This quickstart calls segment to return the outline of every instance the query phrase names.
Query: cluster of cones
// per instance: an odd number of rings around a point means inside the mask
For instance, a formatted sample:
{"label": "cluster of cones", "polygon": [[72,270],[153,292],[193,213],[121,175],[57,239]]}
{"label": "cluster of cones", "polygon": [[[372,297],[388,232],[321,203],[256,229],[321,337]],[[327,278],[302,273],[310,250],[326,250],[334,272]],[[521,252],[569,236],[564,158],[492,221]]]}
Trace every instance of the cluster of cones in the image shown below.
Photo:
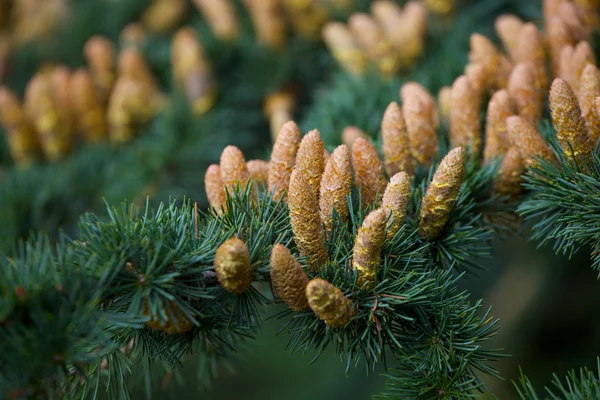
{"label": "cluster of cones", "polygon": [[57,28],[61,22],[65,21],[69,13],[68,3],[67,0],[22,0],[16,1],[0,0],[0,79],[5,76],[10,52],[17,46],[33,41],[42,40],[49,34]]}
{"label": "cluster of cones", "polygon": [[[242,0],[242,4],[250,17],[258,42],[273,49],[281,49],[285,47],[288,40],[289,25],[294,34],[304,38],[311,39],[317,38],[322,25],[331,18],[331,13],[337,9],[348,9],[353,7],[353,0]],[[192,0],[206,20],[215,36],[224,40],[231,40],[237,37],[240,31],[239,16],[232,0]]]}
{"label": "cluster of cones", "polygon": [[[165,96],[161,91],[157,81],[141,52],[145,37],[143,28],[138,25],[130,25],[125,28],[121,36],[121,49],[118,54],[113,43],[105,37],[95,36],[88,40],[84,49],[87,66],[73,71],[65,66],[46,66],[34,75],[27,85],[23,102],[7,87],[0,87],[0,107],[1,121],[5,129],[13,158],[18,165],[28,165],[43,157],[52,162],[67,156],[79,140],[90,143],[108,141],[118,144],[130,141],[154,118],[165,104]],[[196,115],[201,115],[210,109],[216,100],[216,87],[210,66],[204,54],[201,43],[193,29],[186,27],[177,30],[172,43],[173,82],[184,91]]]}
{"label": "cluster of cones", "polygon": [[[553,156],[548,145],[537,130],[537,124],[542,116],[548,90],[549,76],[553,77],[549,98],[553,124],[562,147],[568,155],[590,154],[600,134],[599,113],[596,99],[600,94],[599,73],[589,39],[590,33],[597,25],[597,7],[589,10],[590,14],[587,18],[581,2],[546,0],[544,4],[545,32],[540,31],[534,23],[522,21],[513,15],[502,15],[496,22],[495,27],[506,54],[502,53],[489,39],[476,33],[471,36],[471,49],[468,63],[463,75],[456,79],[451,87],[442,88],[438,96],[440,115],[448,120],[450,141],[453,146],[470,147],[475,155],[479,155],[484,137],[483,160],[485,164],[498,157],[503,157],[496,183],[496,191],[515,200],[522,190],[521,176],[525,169],[536,165],[538,157],[550,160]],[[479,116],[484,102],[489,95],[484,136]],[[548,59],[552,68],[546,68]]]}
{"label": "cluster of cones", "polygon": [[[411,188],[411,176],[407,171],[394,169],[387,179],[376,149],[367,139],[359,137],[355,140],[351,149],[343,143],[330,156],[326,151],[318,131],[314,129],[303,137],[296,124],[290,121],[283,126],[275,142],[269,163],[254,160],[246,163],[241,150],[229,145],[223,152],[219,165],[211,165],[205,176],[205,186],[210,203],[219,213],[224,211],[227,190],[244,189],[249,182],[256,182],[266,186],[273,197],[287,202],[295,244],[307,267],[315,273],[329,262],[327,239],[333,227],[334,209],[341,221],[347,221],[349,214],[348,198],[351,192],[353,180],[360,192],[363,205],[370,205],[373,209],[365,218],[355,238],[353,249],[352,267],[357,273],[359,286],[369,288],[375,284],[377,271],[381,263],[384,241],[393,239],[403,225],[408,206]],[[353,314],[350,300],[337,288],[320,278],[310,280],[297,260],[282,245],[273,248],[271,264],[272,282],[279,296],[294,310],[310,307],[318,316],[331,326],[342,327],[349,321]],[[424,239],[434,240],[442,233],[459,192],[465,169],[465,151],[461,148],[455,148],[442,160],[423,199],[420,215],[419,232]],[[402,130],[397,118],[384,120],[387,129]],[[399,143],[387,144],[391,151],[398,151]],[[260,168],[249,167],[260,162]]]}
{"label": "cluster of cones", "polygon": [[[334,16],[336,12],[352,10],[356,5],[354,0],[242,0],[241,4],[249,16],[258,41],[265,46],[277,49],[284,48],[288,39],[289,31],[298,36],[308,39],[317,39],[323,25]],[[191,0],[196,9],[202,14],[213,34],[221,40],[234,40],[240,33],[240,17],[234,0]],[[153,0],[141,17],[141,21],[146,28],[153,33],[164,34],[173,30],[185,17],[190,1],[186,0]],[[422,0],[426,7],[435,12],[445,14],[453,9],[453,0]],[[408,22],[408,17],[393,22]]]}
{"label": "cluster of cones", "polygon": [[428,28],[428,10],[425,4],[417,1],[409,1],[402,7],[391,1],[379,0],[372,3],[371,8],[371,14],[361,13],[352,14],[349,19],[347,25],[340,22],[330,22],[325,25],[322,32],[323,39],[338,63],[348,73],[359,76],[363,74],[368,67],[369,62],[376,66],[382,76],[387,78],[396,74],[400,71],[409,69],[423,52]]}
{"label": "cluster of cones", "polygon": [[[439,140],[436,132],[439,125],[439,117],[435,99],[428,90],[417,82],[407,82],[401,87],[399,95],[401,103],[391,102],[384,113],[381,125],[381,137],[383,158],[386,172],[391,176],[397,172],[404,171],[412,175],[416,169],[418,165],[430,166],[437,156],[439,148]],[[342,133],[341,141],[349,147],[353,147],[355,141],[359,138],[368,139],[368,135],[357,126],[347,126]]]}

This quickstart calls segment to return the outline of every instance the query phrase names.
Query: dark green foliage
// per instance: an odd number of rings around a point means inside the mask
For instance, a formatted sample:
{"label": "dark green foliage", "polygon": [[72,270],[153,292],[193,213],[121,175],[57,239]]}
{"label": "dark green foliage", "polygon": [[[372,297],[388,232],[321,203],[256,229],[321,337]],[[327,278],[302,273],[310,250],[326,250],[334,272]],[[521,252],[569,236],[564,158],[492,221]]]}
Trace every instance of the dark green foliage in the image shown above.
{"label": "dark green foliage", "polygon": [[61,242],[58,252],[53,252],[47,239],[32,239],[26,244],[19,245],[16,258],[2,258],[0,272],[0,292],[2,300],[0,307],[0,390],[1,396],[55,398],[71,392],[77,385],[77,378],[73,377],[81,367],[85,368],[90,363],[114,350],[114,345],[108,332],[113,321],[98,308],[99,298],[99,283],[88,276],[85,271],[76,267],[74,253]]}
{"label": "dark green foliage", "polygon": [[397,352],[396,357],[401,367],[392,369],[387,375],[386,391],[375,398],[380,399],[463,399],[476,398],[485,388],[476,374],[477,370],[496,376],[497,372],[488,366],[489,361],[495,360],[502,356],[498,351],[483,350],[481,344],[493,337],[499,327],[497,320],[493,320],[486,312],[482,318],[478,314],[481,304],[470,305],[464,293],[448,293],[446,299],[453,307],[443,308],[431,321],[422,315],[417,321],[422,324],[417,331],[399,339],[404,339],[410,344]]}
{"label": "dark green foliage", "polygon": [[599,223],[600,207],[596,194],[600,186],[600,157],[594,152],[589,160],[572,160],[565,156],[555,139],[551,138],[557,162],[547,162],[541,159],[539,167],[531,170],[525,177],[525,186],[531,191],[531,195],[519,206],[518,212],[532,223],[532,239],[539,241],[540,245],[552,243],[556,253],[572,256],[574,252],[583,246],[591,245],[592,251],[593,267],[598,270],[600,266],[600,255],[598,247],[600,240],[600,227]]}
{"label": "dark green foliage", "polygon": [[544,399],[559,400],[569,400],[592,399],[600,398],[600,360],[598,360],[597,372],[586,368],[581,368],[578,373],[574,370],[569,371],[564,381],[554,374],[551,388],[546,387],[546,396],[540,396],[528,378],[522,372],[518,382],[513,382],[520,396],[524,400],[540,400]]}
{"label": "dark green foliage", "polygon": [[[118,209],[109,208],[107,220],[90,214],[81,218],[78,240],[62,239],[56,252],[42,251],[45,262],[54,267],[50,276],[64,280],[63,287],[73,274],[81,274],[80,282],[90,282],[89,286],[78,288],[78,295],[93,300],[85,317],[92,321],[107,321],[104,325],[83,322],[77,325],[83,338],[100,336],[104,341],[85,340],[86,350],[92,355],[83,360],[67,358],[68,365],[79,363],[72,388],[66,387],[63,378],[56,381],[52,372],[37,369],[29,374],[36,377],[35,383],[64,390],[89,391],[107,387],[116,398],[126,397],[122,382],[127,379],[131,363],[138,359],[144,364],[154,360],[174,369],[185,355],[194,351],[204,364],[208,353],[227,357],[237,349],[239,341],[253,336],[259,326],[264,305],[272,302],[268,293],[270,251],[274,243],[282,243],[294,249],[286,204],[273,201],[264,191],[255,199],[255,186],[249,185],[246,191],[229,196],[223,215],[198,213],[188,201],[178,208],[174,203],[141,213],[125,205]],[[311,312],[283,313],[291,333],[290,349],[304,351],[314,346],[320,354],[329,345],[335,346],[347,366],[362,359],[371,367],[391,353],[401,367],[419,360],[420,370],[429,370],[435,364],[437,373],[454,376],[452,383],[444,383],[447,390],[457,390],[473,380],[475,369],[494,374],[488,363],[501,355],[497,351],[484,350],[481,346],[497,330],[497,321],[476,316],[481,304],[471,305],[466,294],[458,291],[452,265],[461,261],[449,259],[442,270],[428,248],[407,225],[384,247],[383,259],[374,289],[358,286],[350,263],[354,238],[368,209],[360,209],[358,199],[351,198],[351,214],[348,224],[337,222],[328,242],[331,262],[316,274],[339,287],[351,297],[359,311],[352,321],[343,329],[330,329]],[[216,248],[225,240],[234,236],[241,238],[250,248],[254,287],[240,295],[229,294],[217,282],[212,267]],[[37,267],[39,253],[31,249],[13,263],[23,268],[9,269],[16,277],[3,280],[6,293],[18,293],[20,274]],[[195,327],[183,334],[168,334],[144,326],[151,319],[181,322],[193,320]],[[56,348],[35,326],[29,328],[32,342],[27,346],[13,348],[15,342],[7,342],[7,355],[38,346]],[[21,312],[29,318],[35,318],[35,309],[44,298],[39,295]],[[76,345],[69,330],[57,330],[57,340]],[[14,305],[3,312],[3,321],[12,321],[20,315]],[[448,256],[467,253],[459,249],[469,243],[457,241]],[[464,188],[480,189],[476,174]],[[472,191],[463,193],[465,205],[473,203]],[[10,333],[10,323],[4,322],[0,334]],[[461,223],[457,222],[445,234],[451,237]],[[26,385],[12,380],[7,381],[10,388]],[[438,377],[427,375],[432,386],[438,385]],[[21,353],[19,359],[29,366],[27,354]],[[101,368],[103,356],[107,358],[107,367]],[[149,380],[151,369],[148,364],[145,375]],[[77,381],[84,374],[90,378]]]}
{"label": "dark green foliage", "polygon": [[[174,368],[185,354],[195,351],[201,373],[215,373],[214,357],[228,355],[238,350],[240,340],[252,337],[257,330],[263,305],[268,301],[260,288],[267,276],[271,242],[290,240],[285,208],[264,195],[257,204],[247,192],[229,200],[229,213],[222,218],[197,214],[188,202],[178,209],[174,203],[142,214],[124,204],[121,209],[109,209],[107,221],[88,214],[81,219],[81,236],[76,240],[63,239],[54,253],[46,241],[32,242],[21,249],[15,259],[4,258],[0,279],[3,298],[0,319],[0,347],[8,358],[0,360],[2,393],[14,390],[57,391],[74,390],[78,393],[107,387],[115,398],[128,397],[124,382],[130,374],[129,367],[134,360],[162,360]],[[241,295],[232,295],[219,286],[212,269],[214,253],[219,244],[237,234],[248,240],[256,287]],[[186,334],[168,334],[145,327],[144,323],[154,318],[173,321],[192,320],[196,326]],[[69,382],[60,372],[62,367],[67,372],[73,366],[73,388],[64,385]],[[100,369],[104,356],[108,362]]]}

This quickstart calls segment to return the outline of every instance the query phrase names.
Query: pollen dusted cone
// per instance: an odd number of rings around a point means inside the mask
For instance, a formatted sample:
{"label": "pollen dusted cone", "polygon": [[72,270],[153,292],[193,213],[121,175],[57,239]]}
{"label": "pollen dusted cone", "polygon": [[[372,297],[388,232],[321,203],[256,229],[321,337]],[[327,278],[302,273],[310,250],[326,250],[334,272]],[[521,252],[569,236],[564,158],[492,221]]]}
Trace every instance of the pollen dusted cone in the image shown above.
{"label": "pollen dusted cone", "polygon": [[144,26],[151,32],[157,34],[166,34],[173,30],[182,20],[185,16],[187,9],[188,2],[185,0],[154,0],[141,16],[141,20]]}
{"label": "pollen dusted cone", "polygon": [[384,32],[386,37],[390,42],[399,56],[399,67],[406,69],[410,68],[422,52],[425,44],[425,34],[427,30],[427,12],[421,3],[408,2],[403,9],[397,4],[392,1],[380,0],[372,3],[371,7],[371,11]]}
{"label": "pollen dusted cone", "polygon": [[347,27],[342,22],[328,22],[324,27],[322,31],[322,36],[325,43],[333,57],[342,69],[355,76],[360,76],[365,73],[367,62],[367,57]]}
{"label": "pollen dusted cone", "polygon": [[520,61],[518,58],[518,48],[520,40],[519,35],[524,23],[521,19],[514,15],[510,14],[505,14],[497,18],[495,22],[495,30],[501,40],[502,44],[512,61]]}
{"label": "pollen dusted cone", "polygon": [[12,9],[11,21],[9,21],[11,28],[11,35],[13,39],[18,45],[39,40],[43,40],[54,33],[57,27],[62,23],[66,22],[69,15],[70,2],[64,0],[21,0],[14,2],[9,2]]}
{"label": "pollen dusted cone", "polygon": [[318,130],[313,130],[308,133],[302,138],[296,157],[295,169],[299,171],[306,180],[311,189],[314,198],[318,200],[319,196],[320,186],[321,179],[324,171],[324,159],[323,155],[325,149]]}
{"label": "pollen dusted cone", "polygon": [[574,78],[575,76],[574,85],[571,86],[577,94],[579,90],[579,81],[586,65],[589,64],[597,65],[596,57],[594,51],[589,42],[583,41],[578,43],[574,50],[573,58],[572,63],[574,70]]}
{"label": "pollen dusted cone", "polygon": [[51,79],[48,75],[38,73],[29,82],[26,88],[24,105],[28,118],[30,118],[37,132],[43,152],[48,160],[53,161],[59,160],[68,154],[72,148],[73,140],[70,121],[66,117],[62,110],[54,92]]}
{"label": "pollen dusted cone", "polygon": [[378,0],[371,3],[371,13],[381,27],[385,35],[395,48],[401,51],[401,47],[406,38],[405,39],[406,31],[402,28],[403,18],[403,11],[401,7],[393,1],[385,0]]}
{"label": "pollen dusted cone", "polygon": [[362,138],[368,141],[369,137],[365,132],[359,128],[355,126],[347,126],[342,132],[342,143],[346,145],[350,150],[357,138]]}
{"label": "pollen dusted cone", "polygon": [[131,47],[136,49],[141,50],[145,47],[147,40],[147,33],[142,25],[138,23],[130,23],[123,28],[119,36],[119,42],[121,48],[126,48]]}
{"label": "pollen dusted cone", "polygon": [[294,236],[294,240],[301,256],[308,257],[307,263],[314,272],[322,267],[328,260],[328,256],[325,238],[325,232],[321,220],[318,199],[313,195],[313,191],[306,178],[300,171],[294,170],[291,174],[288,195],[288,202],[290,217],[290,222]]}
{"label": "pollen dusted cone", "polygon": [[564,0],[542,0],[542,11],[543,17],[545,21],[544,22],[546,23],[559,14],[558,11],[560,6]]}
{"label": "pollen dusted cone", "polygon": [[455,80],[452,89],[451,97],[452,101],[449,118],[450,142],[454,146],[470,147],[476,155],[478,154],[481,144],[481,126],[479,118],[481,102],[480,98],[469,82],[467,77],[461,76]]}
{"label": "pollen dusted cone", "polygon": [[296,102],[296,97],[294,91],[290,90],[280,90],[267,96],[264,103],[264,112],[270,123],[271,136],[274,142],[282,127],[285,123],[292,120],[292,115]]}
{"label": "pollen dusted cone", "polygon": [[229,145],[225,148],[221,154],[220,163],[221,179],[225,187],[228,191],[230,195],[239,187],[240,191],[244,191],[248,183],[249,177],[250,177],[244,155],[237,147]]}
{"label": "pollen dusted cone", "polygon": [[178,30],[174,36],[171,51],[171,57],[173,68],[173,77],[175,82],[185,93],[195,115],[199,116],[204,114],[212,108],[216,101],[217,93],[217,88],[215,79],[213,75],[212,68],[204,53],[202,46],[195,31],[189,27],[185,27]]}
{"label": "pollen dusted cone", "polygon": [[579,104],[584,118],[586,122],[587,128],[593,145],[595,145],[600,137],[600,116],[596,111],[595,103],[596,98],[600,96],[600,72],[596,66],[592,64],[588,64],[584,69],[581,76],[579,84]]}
{"label": "pollen dusted cone", "polygon": [[556,131],[557,138],[565,154],[570,157],[587,157],[591,154],[593,147],[577,98],[569,85],[563,80],[557,77],[552,84],[549,96],[549,100],[552,119],[552,123]]}
{"label": "pollen dusted cone", "polygon": [[268,190],[273,193],[274,200],[278,200],[282,198],[285,200],[286,192],[290,183],[290,177],[296,162],[296,156],[301,140],[302,135],[298,127],[295,122],[289,121],[283,125],[275,141],[273,148],[269,165],[269,179]]}
{"label": "pollen dusted cone", "polygon": [[438,107],[440,116],[446,121],[449,117],[451,108],[452,100],[451,96],[452,88],[448,86],[443,86],[440,90],[438,94]]}
{"label": "pollen dusted cone", "polygon": [[455,0],[424,0],[424,4],[426,5],[428,9],[435,13],[444,15],[452,12],[454,8],[454,4]]}
{"label": "pollen dusted cone", "polygon": [[562,50],[565,46],[573,46],[575,43],[569,32],[565,22],[560,17],[552,17],[551,19],[546,21],[545,28],[545,34],[550,54],[552,76],[560,76],[560,62]]}
{"label": "pollen dusted cone", "polygon": [[392,102],[387,108],[384,114],[381,125],[382,145],[383,156],[386,170],[390,177],[401,171],[405,171],[413,175],[416,166],[411,151],[411,146],[408,132],[401,109],[396,102]]}
{"label": "pollen dusted cone", "polygon": [[275,111],[268,117],[269,121],[271,137],[274,142],[283,125],[287,122],[293,119],[293,115],[291,111],[285,110],[279,110]]}
{"label": "pollen dusted cone", "polygon": [[223,182],[221,178],[221,173],[220,166],[216,164],[211,164],[208,168],[205,174],[204,182],[205,184],[205,189],[210,206],[216,210],[219,214],[222,213],[222,207],[224,207],[226,202],[227,196]]}
{"label": "pollen dusted cone", "polygon": [[436,239],[442,232],[448,220],[460,190],[465,171],[465,152],[461,146],[450,151],[442,160],[435,173],[432,180],[427,189],[422,201],[421,208],[419,226],[419,233],[421,237],[430,240]]}
{"label": "pollen dusted cone", "polygon": [[107,102],[112,88],[115,83],[116,77],[116,59],[114,46],[110,40],[101,36],[94,36],[85,43],[84,52],[86,60],[91,72],[91,76],[99,98],[104,105]]}
{"label": "pollen dusted cone", "polygon": [[406,71],[411,68],[424,51],[428,29],[428,10],[420,1],[407,1],[402,10],[401,20],[396,25],[393,43],[398,52],[400,66]]}
{"label": "pollen dusted cone", "polygon": [[224,40],[231,40],[238,36],[239,30],[239,23],[236,10],[231,0],[192,0],[193,3],[198,9],[208,24],[211,30],[215,35],[217,37]]}
{"label": "pollen dusted cone", "polygon": [[381,262],[381,251],[386,237],[385,231],[388,214],[386,209],[381,208],[371,211],[366,217],[358,231],[353,248],[353,258],[352,263],[353,269],[358,271],[358,283],[361,287],[366,284],[371,287],[375,284],[376,274]]}
{"label": "pollen dusted cone", "polygon": [[266,46],[281,50],[285,45],[287,40],[287,36],[284,13],[279,0],[243,0],[243,3],[251,18],[252,22],[258,42]]}
{"label": "pollen dusted cone", "polygon": [[517,147],[513,147],[508,150],[503,159],[499,170],[494,180],[494,192],[501,196],[508,196],[509,200],[514,201],[518,199],[522,190],[522,180],[521,175],[525,174],[525,168],[521,154]]}
{"label": "pollen dusted cone", "polygon": [[465,67],[464,71],[464,75],[467,77],[471,87],[477,95],[480,99],[487,92],[491,89],[490,85],[487,81],[487,75],[485,67],[483,65],[470,63]]}
{"label": "pollen dusted cone", "polygon": [[575,3],[568,1],[563,1],[558,7],[557,16],[563,20],[574,44],[578,43],[582,41],[589,40],[590,31],[586,25],[584,19],[585,18],[580,7]]}
{"label": "pollen dusted cone", "polygon": [[410,145],[410,151],[415,160],[422,165],[429,166],[437,155],[439,144],[435,128],[438,119],[434,99],[419,85],[410,83],[403,86],[401,90],[401,96],[403,103],[402,111],[408,134]]}
{"label": "pollen dusted cone", "polygon": [[311,39],[316,39],[321,28],[328,18],[328,11],[325,5],[320,0],[280,0],[286,11],[289,20],[296,34],[304,38]]}
{"label": "pollen dusted cone", "polygon": [[558,76],[567,82],[573,83],[576,79],[575,66],[573,62],[574,56],[574,47],[570,45],[566,45],[561,49],[560,54],[558,68]]}
{"label": "pollen dusted cone", "polygon": [[[162,331],[168,334],[183,334],[192,330],[196,324],[186,315],[177,302],[172,300],[167,302],[165,309],[165,313],[167,318],[163,320],[160,315],[156,315],[150,320],[146,324],[149,328]],[[149,315],[148,305],[144,304],[144,315]]]}
{"label": "pollen dusted cone", "polygon": [[471,45],[471,50],[469,54],[469,62],[482,65],[486,68],[487,82],[486,86],[492,89],[501,89],[506,87],[509,75],[512,69],[512,64],[497,49],[491,41],[481,34],[475,33],[471,35],[470,43]]}
{"label": "pollen dusted cone", "polygon": [[596,59],[593,50],[588,42],[581,42],[574,47],[567,45],[561,49],[559,63],[559,77],[566,81],[571,87],[575,93],[578,93],[579,87],[579,81],[584,68],[588,64],[596,65]]}
{"label": "pollen dusted cone", "polygon": [[550,148],[535,127],[534,127],[522,118],[518,116],[511,116],[506,119],[506,123],[511,144],[517,147],[521,154],[525,167],[528,168],[537,166],[537,158],[542,158],[548,161],[554,160],[554,156]]}
{"label": "pollen dusted cone", "polygon": [[345,296],[340,289],[334,286],[321,278],[317,278],[310,281],[306,287],[306,297],[310,307],[316,315],[328,325],[335,328],[342,328],[348,323],[355,313],[352,307],[352,301]]}
{"label": "pollen dusted cone", "polygon": [[270,261],[270,269],[271,281],[278,296],[294,311],[299,311],[308,308],[308,302],[306,296],[306,287],[309,281],[308,277],[297,260],[283,244],[276,244],[272,249]]}
{"label": "pollen dusted cone", "polygon": [[331,157],[327,163],[320,183],[320,194],[319,201],[321,220],[327,232],[331,232],[333,210],[336,210],[343,222],[348,218],[348,202],[347,197],[350,195],[352,187],[352,176],[350,151],[348,147],[344,145],[339,145],[334,151]]}
{"label": "pollen dusted cone", "polygon": [[575,4],[579,6],[582,12],[582,14],[585,20],[585,24],[592,29],[597,29],[600,25],[600,2],[597,0],[575,0]]}
{"label": "pollen dusted cone", "polygon": [[388,215],[392,214],[388,223],[386,239],[391,241],[404,223],[409,202],[410,192],[410,176],[405,172],[399,172],[390,179],[382,200],[382,209],[384,209]]}
{"label": "pollen dusted cone", "polygon": [[48,73],[50,81],[51,89],[61,118],[65,121],[69,135],[73,136],[75,132],[75,115],[72,94],[72,75],[71,70],[67,67],[63,65],[52,68]]}
{"label": "pollen dusted cone", "polygon": [[439,125],[439,116],[437,111],[435,98],[433,96],[424,86],[416,82],[405,82],[400,89],[400,98],[403,103],[406,103],[412,97],[417,97],[424,106],[424,113],[426,114],[428,122],[436,129]]}
{"label": "pollen dusted cone", "polygon": [[137,49],[131,48],[122,50],[119,54],[118,62],[117,66],[119,77],[126,77],[144,82],[152,86],[158,86],[155,78],[152,73],[143,56]]}
{"label": "pollen dusted cone", "polygon": [[519,40],[515,50],[514,63],[529,63],[535,75],[535,84],[536,88],[541,95],[545,96],[548,86],[548,75],[546,69],[546,50],[542,34],[534,23],[529,22],[524,24],[518,33]]}
{"label": "pollen dusted cone", "polygon": [[140,129],[151,121],[158,113],[164,103],[164,97],[156,88],[147,82],[124,76],[118,79],[111,94],[107,110],[107,120],[109,128],[109,138],[111,142],[117,144],[127,142],[131,140],[139,133]]}
{"label": "pollen dusted cone", "polygon": [[484,162],[490,162],[494,157],[503,156],[508,149],[510,143],[506,121],[507,118],[515,114],[514,109],[513,102],[507,90],[500,90],[495,93],[490,100],[487,111],[486,120],[486,132],[484,152]]}
{"label": "pollen dusted cone", "polygon": [[216,249],[214,264],[219,284],[227,291],[234,294],[241,294],[250,288],[252,280],[252,269],[250,263],[250,256],[248,247],[243,241],[237,238],[232,238],[227,240]]}
{"label": "pollen dusted cone", "polygon": [[108,132],[106,117],[106,110],[100,101],[94,89],[94,85],[89,72],[85,69],[79,69],[73,73],[70,86],[72,103],[77,119],[77,129],[84,137],[89,142],[97,142],[104,141],[107,137]]}
{"label": "pollen dusted cone", "polygon": [[354,173],[354,181],[362,196],[362,205],[368,205],[373,204],[384,192],[387,185],[387,179],[385,178],[383,165],[380,159],[376,149],[368,140],[358,138],[355,142],[352,148],[352,165]]}
{"label": "pollen dusted cone", "polygon": [[396,52],[391,43],[387,38],[375,19],[369,15],[364,13],[355,13],[349,18],[348,25],[351,32],[355,39],[360,45],[371,61],[375,63],[383,77],[388,78],[397,72],[399,68],[399,60]]}
{"label": "pollen dusted cone", "polygon": [[533,125],[537,124],[537,121],[541,118],[543,103],[535,84],[535,76],[530,64],[517,64],[513,70],[510,76],[508,84],[508,91],[519,115],[524,119]]}
{"label": "pollen dusted cone", "polygon": [[266,186],[268,184],[268,180],[269,166],[268,162],[261,160],[251,160],[247,162],[247,168],[249,173],[250,179],[260,186]]}
{"label": "pollen dusted cone", "polygon": [[29,120],[17,96],[6,87],[0,87],[0,114],[1,122],[6,132],[6,135],[11,155],[16,164],[23,166],[31,165],[39,156],[41,152],[39,140],[34,129]]}

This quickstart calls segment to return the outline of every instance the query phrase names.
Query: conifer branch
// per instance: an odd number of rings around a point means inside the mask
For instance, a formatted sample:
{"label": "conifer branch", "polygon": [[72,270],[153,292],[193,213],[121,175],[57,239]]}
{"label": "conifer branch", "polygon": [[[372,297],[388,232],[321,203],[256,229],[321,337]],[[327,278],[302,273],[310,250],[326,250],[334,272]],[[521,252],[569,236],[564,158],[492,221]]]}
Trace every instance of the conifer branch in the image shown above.
{"label": "conifer branch", "polygon": [[600,360],[597,360],[598,366],[596,372],[587,368],[581,368],[578,372],[574,370],[569,371],[567,375],[564,379],[559,378],[555,373],[553,376],[552,387],[545,387],[546,396],[541,395],[536,390],[527,376],[521,371],[518,382],[513,382],[521,399],[526,400],[539,400],[543,399],[564,400],[571,400],[593,398],[600,396]]}

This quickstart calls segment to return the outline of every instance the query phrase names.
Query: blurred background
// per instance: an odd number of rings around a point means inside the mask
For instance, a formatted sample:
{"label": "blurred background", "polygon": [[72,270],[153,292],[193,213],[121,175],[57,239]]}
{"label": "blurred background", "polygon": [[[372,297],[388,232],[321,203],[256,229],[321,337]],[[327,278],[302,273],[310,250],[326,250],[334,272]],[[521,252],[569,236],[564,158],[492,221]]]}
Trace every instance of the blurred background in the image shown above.
{"label": "blurred background", "polygon": [[[398,87],[407,80],[417,80],[435,94],[461,74],[467,61],[470,33],[479,32],[495,41],[494,20],[507,12],[526,20],[541,22],[541,0],[426,1],[428,28],[412,27],[418,49],[393,72],[366,67],[358,74],[338,59],[331,43],[322,41],[321,29],[327,21],[347,22],[351,13],[371,10],[369,0],[319,0],[307,8],[290,1],[248,0],[226,2],[199,0],[0,0],[0,110],[2,114],[0,157],[0,250],[10,253],[15,242],[36,230],[57,238],[60,230],[76,235],[78,217],[85,212],[104,213],[105,202],[116,205],[125,199],[140,206],[190,198],[204,208],[208,206],[203,187],[204,174],[209,164],[218,162],[222,148],[231,143],[243,149],[247,159],[268,159],[275,127],[291,117],[305,130],[319,128],[329,150],[341,142],[341,131],[355,124],[375,139],[386,104],[398,100]],[[548,384],[553,372],[561,376],[572,367],[594,367],[600,350],[600,287],[590,265],[588,249],[581,249],[573,258],[553,255],[551,247],[539,249],[527,240],[527,226],[520,235],[496,242],[494,256],[481,262],[487,269],[462,281],[474,301],[481,298],[503,325],[490,347],[502,347],[510,356],[495,365],[505,381],[482,377],[492,393],[502,399],[516,398],[512,383],[522,367],[538,388]],[[136,398],[145,398],[148,388],[156,399],[197,395],[204,399],[366,399],[384,389],[384,368],[367,372],[362,364],[345,372],[345,364],[328,352],[311,363],[315,354],[288,354],[286,332],[279,333],[281,321],[269,319],[256,339],[239,348],[239,359],[217,367],[218,376],[208,385],[198,377],[199,354],[188,355],[179,374],[166,374],[159,368],[150,389],[140,379],[131,379]],[[419,16],[409,16],[401,26],[410,26]],[[264,310],[266,316],[277,314],[276,308]]]}

